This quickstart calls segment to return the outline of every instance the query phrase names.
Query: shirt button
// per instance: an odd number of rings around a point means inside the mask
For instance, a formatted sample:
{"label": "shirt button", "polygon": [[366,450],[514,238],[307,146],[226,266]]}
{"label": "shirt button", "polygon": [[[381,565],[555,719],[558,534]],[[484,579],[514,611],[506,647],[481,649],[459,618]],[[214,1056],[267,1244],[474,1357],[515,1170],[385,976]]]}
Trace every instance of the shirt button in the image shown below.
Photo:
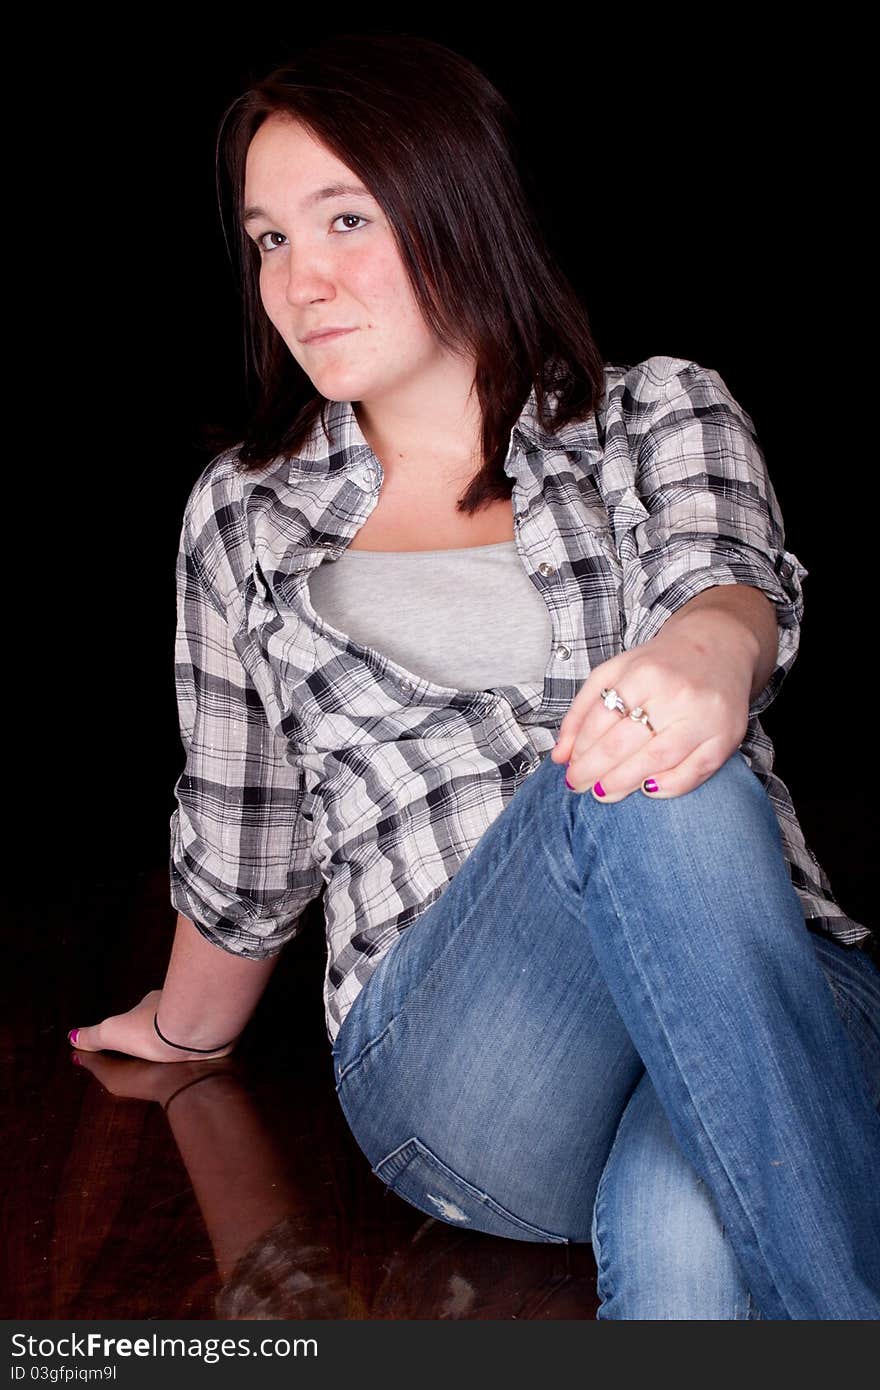
{"label": "shirt button", "polygon": [[556,573],[556,567],[546,562],[542,562],[538,567],[539,573],[545,576],[549,576]]}
{"label": "shirt button", "polygon": [[407,679],[402,679],[400,683],[402,689],[408,691],[413,689],[413,683]]}
{"label": "shirt button", "polygon": [[555,654],[562,659],[568,659],[571,655],[571,651],[567,646],[560,644],[555,649]]}

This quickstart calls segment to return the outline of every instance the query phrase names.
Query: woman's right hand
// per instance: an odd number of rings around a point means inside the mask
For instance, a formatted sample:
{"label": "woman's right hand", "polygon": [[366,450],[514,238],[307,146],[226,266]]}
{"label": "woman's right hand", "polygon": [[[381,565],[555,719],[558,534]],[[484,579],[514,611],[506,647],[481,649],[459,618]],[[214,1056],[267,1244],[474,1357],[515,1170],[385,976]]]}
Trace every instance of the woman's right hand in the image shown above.
{"label": "woman's right hand", "polygon": [[207,1060],[226,1057],[234,1050],[235,1041],[211,1053],[185,1050],[170,1046],[163,1042],[155,1030],[153,1019],[159,1008],[163,990],[149,991],[138,1004],[125,1013],[109,1016],[99,1023],[72,1030],[71,1043],[76,1049],[87,1052],[111,1050],[149,1061],[173,1062]]}

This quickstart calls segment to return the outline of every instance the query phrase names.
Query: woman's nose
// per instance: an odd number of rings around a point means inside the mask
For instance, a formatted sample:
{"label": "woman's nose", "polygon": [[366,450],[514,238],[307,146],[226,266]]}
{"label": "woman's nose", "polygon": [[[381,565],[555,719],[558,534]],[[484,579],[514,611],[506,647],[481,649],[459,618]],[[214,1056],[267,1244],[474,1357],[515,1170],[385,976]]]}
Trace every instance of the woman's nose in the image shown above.
{"label": "woman's nose", "polygon": [[291,254],[288,263],[285,290],[287,301],[293,305],[300,305],[310,302],[316,298],[325,298],[332,294],[332,282],[324,268],[312,260],[311,264],[305,257],[294,258]]}

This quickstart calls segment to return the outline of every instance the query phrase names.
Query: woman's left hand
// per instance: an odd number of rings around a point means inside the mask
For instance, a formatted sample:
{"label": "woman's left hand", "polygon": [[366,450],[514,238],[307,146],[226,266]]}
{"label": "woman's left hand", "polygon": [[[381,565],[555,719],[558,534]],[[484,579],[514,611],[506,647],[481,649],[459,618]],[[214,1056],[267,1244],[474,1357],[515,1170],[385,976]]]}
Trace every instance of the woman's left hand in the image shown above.
{"label": "woman's left hand", "polygon": [[[746,733],[756,653],[740,623],[716,611],[668,621],[656,637],[597,666],[582,686],[561,723],[559,738],[550,755],[555,762],[568,763],[567,776],[575,791],[589,790],[602,805],[621,800],[637,789],[660,799],[682,795],[706,781],[739,746]],[[642,705],[656,733],[602,703],[602,688],[616,689],[629,711]],[[642,785],[653,778],[656,792]]]}

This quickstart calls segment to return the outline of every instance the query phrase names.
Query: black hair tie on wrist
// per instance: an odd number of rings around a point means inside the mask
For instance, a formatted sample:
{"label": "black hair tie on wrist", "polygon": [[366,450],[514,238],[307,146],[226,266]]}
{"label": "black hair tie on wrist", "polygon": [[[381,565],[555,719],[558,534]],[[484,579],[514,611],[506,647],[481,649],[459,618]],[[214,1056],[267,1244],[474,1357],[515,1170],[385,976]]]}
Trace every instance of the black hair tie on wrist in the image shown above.
{"label": "black hair tie on wrist", "polygon": [[[230,1045],[230,1042],[213,1048],[198,1048],[186,1045],[176,1044],[165,1038],[159,1029],[157,1019],[157,1010],[154,1014],[154,1027],[157,1034],[162,1041],[168,1045],[183,1050],[200,1053],[209,1053],[221,1050],[222,1048]],[[236,1041],[237,1035],[231,1042]]]}

